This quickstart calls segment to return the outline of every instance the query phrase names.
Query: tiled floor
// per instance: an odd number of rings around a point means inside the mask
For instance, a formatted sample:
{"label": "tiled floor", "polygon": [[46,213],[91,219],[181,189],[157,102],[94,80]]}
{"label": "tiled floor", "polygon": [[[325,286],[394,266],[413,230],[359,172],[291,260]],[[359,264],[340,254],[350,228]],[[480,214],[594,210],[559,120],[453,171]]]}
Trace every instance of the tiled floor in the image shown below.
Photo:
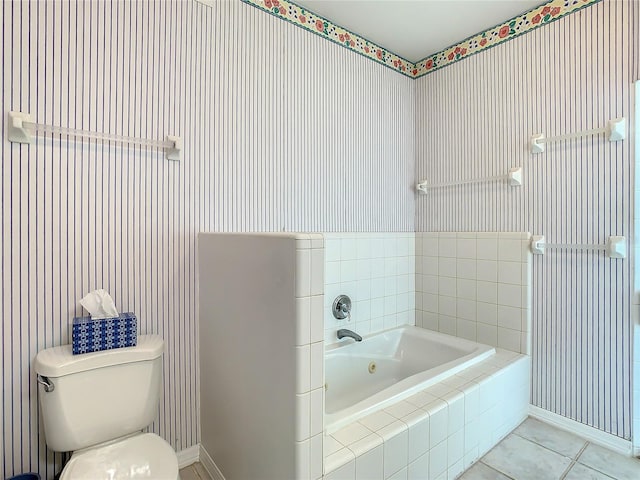
{"label": "tiled floor", "polygon": [[581,438],[538,421],[532,418],[528,419],[461,476],[459,480],[506,480],[510,479],[521,480],[640,480],[640,460],[629,458],[588,442]]}
{"label": "tiled floor", "polygon": [[[609,480],[640,480],[640,460],[629,458],[588,442],[581,438],[538,421],[529,417],[513,433],[508,436],[461,476],[459,480]],[[197,462],[180,470],[180,480],[212,480],[201,463]]]}
{"label": "tiled floor", "polygon": [[179,471],[180,480],[212,480],[208,473],[200,462],[197,462],[184,468]]}

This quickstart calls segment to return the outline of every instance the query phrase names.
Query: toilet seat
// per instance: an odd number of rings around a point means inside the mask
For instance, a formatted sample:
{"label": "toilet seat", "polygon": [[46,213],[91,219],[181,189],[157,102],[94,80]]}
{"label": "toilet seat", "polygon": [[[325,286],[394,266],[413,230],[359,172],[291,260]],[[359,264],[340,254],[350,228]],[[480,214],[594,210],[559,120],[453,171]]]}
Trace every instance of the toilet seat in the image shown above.
{"label": "toilet seat", "polygon": [[141,433],[107,445],[91,448],[74,453],[62,472],[60,480],[117,480],[142,479],[175,480],[179,479],[177,456],[172,447],[158,435],[149,433]]}

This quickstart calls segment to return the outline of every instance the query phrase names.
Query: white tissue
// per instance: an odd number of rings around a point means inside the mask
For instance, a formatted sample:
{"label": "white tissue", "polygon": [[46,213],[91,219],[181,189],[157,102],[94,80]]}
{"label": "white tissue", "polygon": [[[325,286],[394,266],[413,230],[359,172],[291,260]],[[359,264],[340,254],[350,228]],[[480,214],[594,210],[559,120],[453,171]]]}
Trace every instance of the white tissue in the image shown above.
{"label": "white tissue", "polygon": [[118,317],[119,314],[111,297],[107,291],[103,289],[98,289],[89,293],[80,300],[81,305],[88,311],[93,319],[109,318]]}

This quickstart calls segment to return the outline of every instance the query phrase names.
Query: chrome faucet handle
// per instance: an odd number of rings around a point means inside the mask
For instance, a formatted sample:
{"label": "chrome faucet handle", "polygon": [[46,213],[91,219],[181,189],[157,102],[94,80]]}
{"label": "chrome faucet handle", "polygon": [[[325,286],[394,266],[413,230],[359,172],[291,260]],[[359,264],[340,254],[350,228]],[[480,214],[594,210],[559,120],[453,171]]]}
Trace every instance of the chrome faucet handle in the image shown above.
{"label": "chrome faucet handle", "polygon": [[351,302],[350,298],[346,295],[340,295],[333,301],[332,311],[335,318],[341,320],[347,318],[350,320],[351,314],[350,315],[351,307]]}

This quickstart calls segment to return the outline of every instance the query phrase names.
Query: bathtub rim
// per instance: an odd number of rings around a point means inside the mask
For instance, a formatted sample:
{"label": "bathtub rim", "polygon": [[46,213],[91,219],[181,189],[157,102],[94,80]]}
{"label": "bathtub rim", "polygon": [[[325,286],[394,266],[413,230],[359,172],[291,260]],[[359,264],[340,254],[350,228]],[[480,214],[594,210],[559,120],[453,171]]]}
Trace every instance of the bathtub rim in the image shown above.
{"label": "bathtub rim", "polygon": [[[370,338],[401,330],[407,330],[419,334],[437,338],[448,344],[453,343],[471,346],[476,346],[478,345],[493,348],[493,346],[486,344],[440,332],[409,324],[404,324],[367,334],[362,335],[363,342]],[[348,337],[330,343],[326,343],[324,348],[325,354],[333,351],[339,349],[360,343]],[[341,328],[345,328],[344,324]]]}
{"label": "bathtub rim", "polygon": [[[329,414],[323,409],[323,429],[325,435],[330,435],[343,427],[355,422],[364,417],[399,402],[444,380],[496,354],[496,347],[411,325],[402,325],[363,336],[363,341],[374,336],[381,335],[392,331],[405,330],[432,338],[449,345],[454,344],[476,347],[473,352],[428,370],[423,371],[403,379],[395,384],[335,413]],[[325,347],[325,353],[338,353],[340,349],[354,344],[349,341],[330,344]]]}

